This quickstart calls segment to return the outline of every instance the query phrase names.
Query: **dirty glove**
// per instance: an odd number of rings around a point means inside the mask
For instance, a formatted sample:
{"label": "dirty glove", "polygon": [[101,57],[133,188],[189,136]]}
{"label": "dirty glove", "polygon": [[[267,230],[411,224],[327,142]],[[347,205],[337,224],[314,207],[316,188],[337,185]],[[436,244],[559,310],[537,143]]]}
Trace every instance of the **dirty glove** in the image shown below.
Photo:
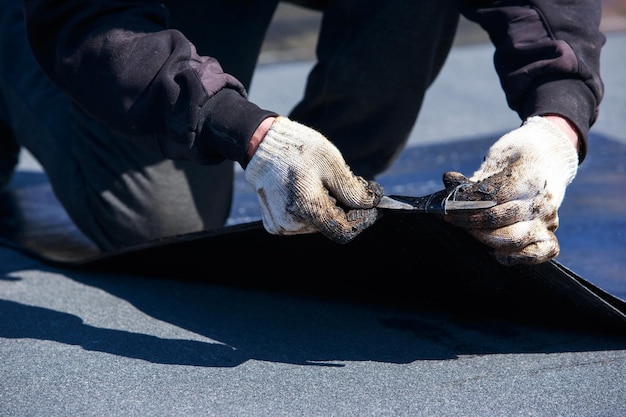
{"label": "dirty glove", "polygon": [[379,201],[383,193],[382,187],[377,183],[354,175],[335,146],[320,133],[285,117],[278,117],[271,126],[246,168],[244,177],[255,189],[259,200],[264,228],[271,234],[290,235],[320,232],[337,243],[347,243],[376,221],[378,214],[374,207]]}
{"label": "dirty glove", "polygon": [[480,167],[469,180],[459,173],[449,172],[443,175],[447,187],[457,185],[468,193],[477,192],[498,203],[495,207],[481,211],[456,212],[445,214],[445,219],[468,230],[475,238],[493,249],[494,255],[501,264],[510,265],[522,263],[537,264],[555,258],[561,249],[554,233],[559,223],[557,211],[561,204],[567,187],[576,176],[578,164],[577,152],[565,133],[552,122],[542,117],[536,116],[530,118],[519,128],[505,135],[492,145]]}

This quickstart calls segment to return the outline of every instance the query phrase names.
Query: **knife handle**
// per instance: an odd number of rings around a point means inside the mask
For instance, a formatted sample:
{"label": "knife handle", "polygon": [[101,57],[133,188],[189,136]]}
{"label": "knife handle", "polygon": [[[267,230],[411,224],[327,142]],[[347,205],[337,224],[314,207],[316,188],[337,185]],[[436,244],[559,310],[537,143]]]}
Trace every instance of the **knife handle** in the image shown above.
{"label": "knife handle", "polygon": [[446,213],[445,206],[446,202],[450,194],[449,190],[444,189],[428,195],[416,197],[392,195],[388,197],[409,204],[414,207],[416,211],[431,213]]}

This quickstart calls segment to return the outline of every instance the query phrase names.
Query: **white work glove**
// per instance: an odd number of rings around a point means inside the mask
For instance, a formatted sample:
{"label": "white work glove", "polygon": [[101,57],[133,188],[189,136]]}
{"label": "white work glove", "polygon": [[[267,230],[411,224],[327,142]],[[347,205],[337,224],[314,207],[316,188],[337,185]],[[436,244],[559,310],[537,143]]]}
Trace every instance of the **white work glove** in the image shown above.
{"label": "white work glove", "polygon": [[376,207],[383,193],[382,187],[376,182],[366,180],[353,174],[337,148],[319,132],[284,117],[278,117],[271,126],[245,169],[245,178],[255,188],[260,205],[264,228],[271,234],[290,235],[320,232],[337,243],[347,243],[375,222],[379,216]]}
{"label": "white work glove", "polygon": [[559,225],[558,211],[567,188],[577,173],[578,159],[576,150],[568,137],[556,124],[540,116],[530,118],[520,127],[503,136],[491,146],[482,164],[469,180],[459,173],[451,172],[444,174],[444,182],[448,187],[462,184],[456,199],[463,199],[463,194],[474,195],[484,195],[485,200],[491,199],[497,201],[497,205],[486,210],[448,212],[443,219],[464,228],[479,241],[492,248],[495,258],[504,265],[525,264],[538,264],[556,257],[560,250],[558,241],[554,233]]}

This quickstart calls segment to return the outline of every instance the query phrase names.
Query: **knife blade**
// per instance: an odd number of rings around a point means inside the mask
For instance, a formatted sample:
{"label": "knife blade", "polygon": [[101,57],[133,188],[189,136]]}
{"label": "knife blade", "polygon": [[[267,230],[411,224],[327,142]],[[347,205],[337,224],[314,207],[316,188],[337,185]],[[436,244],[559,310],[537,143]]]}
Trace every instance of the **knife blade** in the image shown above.
{"label": "knife blade", "polygon": [[462,210],[476,210],[489,208],[495,206],[498,202],[491,200],[480,200],[474,201],[456,200],[451,197],[454,191],[446,190],[442,190],[429,195],[418,197],[393,195],[383,196],[380,202],[376,207],[391,210],[404,210],[427,213],[441,213],[445,214],[447,211]]}

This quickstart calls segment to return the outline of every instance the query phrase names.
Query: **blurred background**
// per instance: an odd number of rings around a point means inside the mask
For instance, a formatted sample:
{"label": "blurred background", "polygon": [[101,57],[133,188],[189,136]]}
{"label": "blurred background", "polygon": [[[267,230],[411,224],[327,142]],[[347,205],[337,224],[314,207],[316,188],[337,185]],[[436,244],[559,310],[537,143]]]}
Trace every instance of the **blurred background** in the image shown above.
{"label": "blurred background", "polygon": [[[259,62],[261,64],[290,61],[309,61],[314,59],[314,55],[317,33],[320,23],[321,13],[288,3],[283,2],[279,5],[272,24],[268,32]],[[600,0],[602,4],[603,14],[601,29],[605,32],[626,30],[626,0]],[[474,23],[462,18],[458,30],[455,45],[461,45],[474,43],[489,42],[486,34],[479,26]]]}

